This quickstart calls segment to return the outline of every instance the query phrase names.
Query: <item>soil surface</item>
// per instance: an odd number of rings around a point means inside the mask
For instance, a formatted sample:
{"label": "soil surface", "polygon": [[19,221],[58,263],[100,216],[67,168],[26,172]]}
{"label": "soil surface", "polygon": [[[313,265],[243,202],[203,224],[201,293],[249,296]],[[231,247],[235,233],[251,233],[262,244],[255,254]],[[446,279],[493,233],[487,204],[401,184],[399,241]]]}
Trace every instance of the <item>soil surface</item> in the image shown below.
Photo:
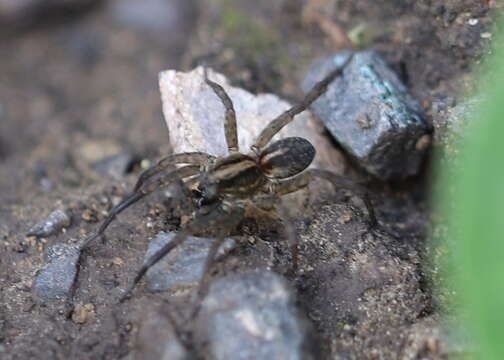
{"label": "soil surface", "polygon": [[[379,51],[420,101],[434,129],[444,128],[446,109],[455,106],[471,78],[471,67],[481,59],[492,32],[492,15],[497,2],[466,0],[435,1],[311,0],[265,1],[223,1],[149,0],[141,3],[117,0],[104,2],[68,19],[54,17],[48,22],[33,21],[1,38],[0,57],[0,359],[96,359],[143,358],[135,352],[143,308],[154,308],[163,298],[182,303],[183,294],[147,294],[140,285],[131,300],[119,306],[116,301],[141,264],[149,239],[161,231],[178,230],[182,219],[168,207],[161,192],[125,211],[108,229],[105,243],[98,241],[84,251],[72,300],[60,304],[39,304],[30,292],[33,279],[45,263],[44,255],[47,245],[79,239],[94,231],[107,212],[132,188],[143,166],[170,152],[157,83],[158,72],[169,68],[188,70],[202,62],[225,74],[235,84],[253,92],[272,92],[292,101],[303,96],[298,86],[312,60],[351,45],[357,48],[373,48]],[[443,324],[437,313],[426,273],[426,235],[429,229],[429,164],[418,177],[401,183],[386,184],[371,180],[349,164],[349,173],[367,180],[381,228],[387,231],[362,237],[365,215],[350,194],[329,195],[312,203],[306,217],[295,220],[302,237],[300,272],[288,278],[296,290],[299,301],[317,331],[325,359],[441,359],[459,356],[443,335]],[[240,226],[235,236],[247,240],[222,263],[215,276],[249,267],[270,266],[282,273],[289,263],[288,248],[278,241],[281,223],[258,224],[253,219]],[[57,207],[69,210],[73,223],[61,233],[44,239],[26,238],[25,233]],[[95,166],[95,162],[119,154],[127,154],[128,163],[117,172]]]}

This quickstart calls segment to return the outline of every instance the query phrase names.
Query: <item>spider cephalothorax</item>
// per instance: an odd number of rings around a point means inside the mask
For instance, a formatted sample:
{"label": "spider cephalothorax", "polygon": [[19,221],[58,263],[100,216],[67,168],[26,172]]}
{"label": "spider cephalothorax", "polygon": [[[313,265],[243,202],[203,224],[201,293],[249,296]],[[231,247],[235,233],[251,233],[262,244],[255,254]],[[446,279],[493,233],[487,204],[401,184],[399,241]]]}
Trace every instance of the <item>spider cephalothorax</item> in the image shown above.
{"label": "spider cephalothorax", "polygon": [[241,199],[249,197],[260,190],[268,191],[263,187],[271,185],[271,181],[282,180],[297,175],[307,168],[313,160],[315,155],[315,149],[308,140],[297,137],[290,137],[276,141],[260,152],[247,155],[236,152],[226,157],[217,159],[214,163],[210,164],[199,180],[198,190],[201,194],[203,203],[208,203],[214,201],[219,197],[231,196]]}
{"label": "spider cephalothorax", "polygon": [[[280,202],[280,196],[296,191],[307,186],[313,177],[320,177],[331,182],[336,187],[344,187],[359,190],[367,206],[371,221],[375,222],[372,209],[364,193],[349,180],[326,170],[310,169],[306,170],[315,157],[315,149],[309,141],[300,137],[291,137],[282,139],[269,144],[272,138],[298,114],[305,110],[325,91],[327,86],[335,77],[339,75],[346,64],[332,72],[312,89],[303,100],[274,119],[262,130],[248,154],[239,152],[235,112],[232,101],[220,85],[208,79],[205,70],[205,81],[219,98],[225,107],[224,131],[229,153],[227,157],[217,157],[201,152],[192,152],[173,154],[161,159],[158,163],[141,174],[131,194],[112,210],[95,235],[83,241],[82,248],[101,235],[116,215],[135,202],[157,189],[177,182],[189,198],[192,190],[197,194],[196,207],[192,221],[182,228],[172,241],[163,247],[141,267],[134,280],[132,285],[123,298],[127,296],[148,269],[174,248],[180,244],[191,234],[207,228],[213,229],[217,236],[210,249],[205,266],[205,274],[211,266],[217,251],[225,236],[232,232],[244,218],[247,206],[276,208],[282,217],[287,213]],[[293,268],[297,266],[297,242],[293,240]],[[286,222],[286,232],[291,241],[295,236],[289,222]]]}

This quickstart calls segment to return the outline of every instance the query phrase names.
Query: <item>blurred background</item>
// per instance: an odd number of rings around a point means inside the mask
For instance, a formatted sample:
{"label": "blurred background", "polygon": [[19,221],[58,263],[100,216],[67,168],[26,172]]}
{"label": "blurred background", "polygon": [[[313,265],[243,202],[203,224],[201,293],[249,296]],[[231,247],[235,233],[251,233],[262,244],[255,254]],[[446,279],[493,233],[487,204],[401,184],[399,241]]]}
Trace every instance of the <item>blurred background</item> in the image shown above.
{"label": "blurred background", "polygon": [[497,5],[492,1],[453,0],[441,3],[429,1],[390,1],[379,4],[371,0],[280,0],[276,1],[216,0],[200,1],[184,0],[0,0],[0,202],[4,204],[20,202],[40,192],[58,187],[75,188],[88,176],[77,163],[83,147],[90,151],[107,151],[93,146],[104,140],[109,148],[130,152],[139,158],[169,152],[168,135],[162,116],[157,81],[158,72],[167,69],[189,70],[203,61],[226,75],[234,84],[255,92],[274,92],[291,100],[300,98],[299,84],[309,64],[315,59],[343,48],[374,48],[380,51],[426,109],[429,119],[437,129],[443,129],[448,109],[456,104],[456,95],[465,87],[471,64],[477,62],[490,38],[491,10]]}
{"label": "blurred background", "polygon": [[[50,354],[88,351],[112,358],[122,358],[131,348],[129,313],[112,321],[109,290],[127,282],[127,275],[132,273],[141,260],[144,244],[130,245],[136,253],[125,251],[122,241],[93,251],[99,255],[86,260],[97,266],[87,266],[79,276],[87,286],[79,297],[99,305],[96,324],[87,333],[67,319],[56,321],[35,306],[30,295],[30,280],[43,263],[43,244],[26,245],[24,234],[33,223],[47,216],[48,209],[62,203],[74,211],[74,221],[91,232],[104,207],[110,208],[113,200],[125,194],[118,181],[133,183],[143,161],[171,152],[158,89],[158,73],[165,69],[190,70],[202,62],[224,74],[234,84],[255,93],[268,91],[294,102],[303,96],[299,85],[312,61],[343,49],[377,49],[421,104],[434,131],[433,147],[443,153],[441,168],[459,162],[458,151],[453,143],[473,114],[473,101],[465,98],[476,86],[474,68],[483,61],[496,30],[494,15],[502,5],[496,0],[274,0],[0,0],[0,241],[0,273],[10,274],[0,280],[0,301],[10,305],[0,308],[0,356],[5,343],[18,351],[35,354],[34,358],[56,358]],[[373,358],[373,348],[377,354],[396,354],[414,347],[416,358],[446,359],[439,349],[439,307],[452,305],[450,286],[435,293],[431,287],[450,245],[445,244],[446,228],[443,222],[432,222],[428,183],[432,171],[427,166],[418,177],[398,184],[379,184],[374,198],[378,206],[388,201],[386,209],[377,209],[383,221],[402,225],[403,234],[413,233],[410,240],[387,243],[392,258],[409,264],[420,281],[400,280],[414,289],[405,295],[392,291],[391,299],[416,299],[410,303],[389,302],[383,294],[384,312],[391,315],[390,323],[362,323],[361,334],[344,327],[358,324],[357,318],[343,314],[334,331],[325,333],[330,353]],[[139,217],[152,216],[157,231],[165,225],[162,210],[140,206],[130,213],[122,238],[138,232],[151,235],[153,230],[133,226]],[[131,269],[117,266],[111,276],[109,258],[120,255]],[[325,315],[315,311],[312,319],[322,333]],[[430,231],[441,243],[431,248],[425,241]],[[56,334],[52,343],[39,336],[43,331]],[[403,345],[394,342],[399,334],[408,337]],[[443,191],[449,192],[452,177],[448,177]],[[308,291],[302,300],[309,304],[313,297]],[[473,349],[464,348],[454,352],[466,354]],[[117,338],[107,339],[113,327]],[[427,339],[420,344],[413,343],[418,338]],[[73,224],[73,235],[80,230]]]}

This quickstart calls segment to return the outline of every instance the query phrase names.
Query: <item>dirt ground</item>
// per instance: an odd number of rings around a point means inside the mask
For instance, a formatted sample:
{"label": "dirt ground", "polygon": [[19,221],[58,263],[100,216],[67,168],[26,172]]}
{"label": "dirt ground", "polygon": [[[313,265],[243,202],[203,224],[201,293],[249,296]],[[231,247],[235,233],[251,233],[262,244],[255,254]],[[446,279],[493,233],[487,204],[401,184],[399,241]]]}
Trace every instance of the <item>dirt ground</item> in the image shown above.
{"label": "dirt ground", "polygon": [[[96,229],[98,220],[133,186],[145,158],[151,161],[170,151],[166,126],[163,119],[157,81],[157,72],[170,68],[188,70],[203,61],[223,73],[236,85],[254,92],[272,92],[291,101],[301,97],[299,84],[312,60],[345,47],[348,40],[337,36],[334,29],[341,29],[343,34],[360,34],[353,46],[377,49],[420,101],[436,131],[444,128],[446,109],[455,106],[471,79],[471,67],[480,60],[491,36],[494,1],[456,0],[437,2],[429,0],[376,2],[372,0],[310,1],[204,1],[167,0],[161,11],[157,0],[147,0],[141,12],[134,1],[106,1],[69,19],[36,22],[13,32],[0,32],[0,359],[109,359],[132,358],[142,310],[172,296],[168,294],[146,294],[141,286],[130,301],[120,306],[115,304],[121,290],[130,282],[142,260],[149,238],[162,230],[178,230],[181,221],[165,206],[161,193],[126,211],[108,230],[106,244],[94,243],[83,256],[73,299],[65,304],[43,305],[33,300],[30,284],[43,265],[45,248],[50,244],[81,238]],[[419,177],[399,183],[381,183],[368,179],[379,222],[394,235],[367,239],[358,244],[354,241],[363,217],[349,199],[331,195],[311,205],[315,215],[298,220],[304,241],[301,251],[303,272],[290,280],[298,292],[299,300],[318,332],[324,359],[433,359],[456,358],[439,334],[441,325],[424,267],[429,225],[429,167],[427,162]],[[274,227],[256,232],[253,225],[245,224],[236,235],[255,238],[257,244],[236,251],[223,265],[223,273],[262,265],[252,257],[272,252],[278,267],[285,263],[282,245],[264,241],[280,230]],[[64,232],[38,241],[24,236],[28,230],[57,206],[70,210],[73,224]],[[363,261],[371,270],[374,265],[388,268],[367,288],[351,287],[362,278],[337,280],[345,266],[342,261]],[[88,158],[108,155],[108,149],[132,155],[125,173],[114,177],[93,170]],[[343,241],[335,249],[314,240],[335,230]],[[92,319],[82,322],[75,320],[76,307],[93,303]],[[350,256],[359,245],[370,247],[360,253],[379,261],[375,263]],[[356,218],[354,225],[335,221],[350,211]],[[336,28],[323,27],[318,12],[323,12]],[[350,304],[358,298],[369,305],[356,309]],[[349,169],[355,176],[367,177],[355,169]],[[348,288],[347,292],[337,293],[330,289]],[[337,262],[330,255],[342,255]]]}

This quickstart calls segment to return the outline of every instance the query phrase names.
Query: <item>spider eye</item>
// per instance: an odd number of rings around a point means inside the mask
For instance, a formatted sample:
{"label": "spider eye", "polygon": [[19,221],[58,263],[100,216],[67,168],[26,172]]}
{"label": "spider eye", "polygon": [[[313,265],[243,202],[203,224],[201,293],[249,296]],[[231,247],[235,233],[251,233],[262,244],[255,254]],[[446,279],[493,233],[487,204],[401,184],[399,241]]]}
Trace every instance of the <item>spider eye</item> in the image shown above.
{"label": "spider eye", "polygon": [[316,151],[312,144],[306,139],[298,137],[288,137],[275,142],[266,148],[262,153],[260,159],[260,164],[263,171],[267,177],[282,179],[291,177],[301,172],[309,166],[315,157]]}
{"label": "spider eye", "polygon": [[205,181],[201,183],[200,183],[197,189],[200,194],[200,203],[204,205],[205,204],[209,204],[217,200],[218,198],[218,189],[217,184],[214,183],[209,181]]}

